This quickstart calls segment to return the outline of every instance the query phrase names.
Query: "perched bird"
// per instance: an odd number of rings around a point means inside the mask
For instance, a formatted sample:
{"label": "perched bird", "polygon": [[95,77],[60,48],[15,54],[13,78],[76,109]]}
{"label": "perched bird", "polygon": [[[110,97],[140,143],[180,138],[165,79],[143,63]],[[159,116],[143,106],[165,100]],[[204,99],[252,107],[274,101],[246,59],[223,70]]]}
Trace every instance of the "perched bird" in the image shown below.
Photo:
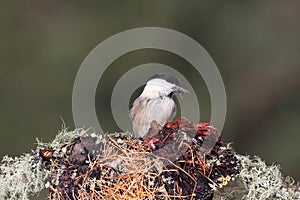
{"label": "perched bird", "polygon": [[173,120],[176,114],[176,105],[172,97],[173,97],[174,93],[186,94],[188,91],[180,86],[180,84],[177,78],[169,74],[162,73],[158,73],[149,78],[141,95],[135,100],[131,109],[130,110],[130,115],[132,120],[134,136],[139,137],[143,137],[148,131],[150,127],[150,123],[155,119],[160,125],[164,125],[167,122]]}

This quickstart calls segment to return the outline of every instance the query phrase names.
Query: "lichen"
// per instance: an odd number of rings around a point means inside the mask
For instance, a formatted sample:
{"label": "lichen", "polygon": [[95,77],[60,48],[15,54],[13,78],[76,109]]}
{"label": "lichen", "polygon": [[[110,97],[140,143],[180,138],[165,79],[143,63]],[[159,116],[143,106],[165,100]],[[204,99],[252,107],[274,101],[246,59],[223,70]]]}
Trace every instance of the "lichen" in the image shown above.
{"label": "lichen", "polygon": [[[31,196],[39,194],[40,191],[46,187],[53,191],[51,187],[50,176],[54,181],[57,176],[57,183],[63,179],[58,179],[67,168],[61,169],[57,168],[53,171],[49,171],[47,167],[51,166],[52,159],[63,157],[69,154],[70,161],[78,165],[87,166],[87,170],[94,179],[86,179],[84,186],[81,191],[85,195],[92,194],[89,192],[97,187],[102,186],[101,190],[107,190],[109,195],[114,189],[112,186],[116,187],[128,185],[134,191],[140,192],[145,190],[145,186],[150,188],[147,194],[153,197],[158,194],[167,196],[167,189],[163,186],[156,188],[158,183],[156,178],[161,175],[163,183],[172,185],[175,179],[171,175],[172,171],[167,172],[162,166],[163,160],[153,160],[148,151],[143,153],[148,156],[141,158],[140,153],[136,153],[135,149],[141,148],[143,141],[133,139],[129,133],[116,133],[109,136],[113,138],[117,138],[114,145],[102,135],[91,133],[87,134],[97,140],[82,140],[88,131],[81,129],[77,129],[73,131],[68,131],[64,129],[56,136],[54,140],[48,143],[38,142],[36,150],[18,157],[13,158],[8,156],[4,156],[0,164],[0,199],[9,200],[29,200]],[[279,165],[272,165],[268,166],[262,159],[256,156],[252,157],[238,154],[233,154],[240,162],[241,167],[238,176],[232,177],[226,176],[216,176],[217,184],[210,183],[209,187],[214,188],[214,199],[226,200],[229,199],[245,199],[249,200],[272,199],[300,199],[300,186],[290,177],[283,177]],[[114,180],[107,179],[103,182],[95,181],[101,179],[95,171],[102,170],[102,174],[110,176],[104,172],[114,171],[121,172],[122,176],[118,177],[121,184],[117,184]],[[209,158],[205,160],[207,167],[215,166],[218,167],[222,161],[223,156]],[[100,153],[103,157],[97,158],[98,164],[93,166],[96,162],[85,163],[86,155],[87,151],[95,155]],[[112,155],[112,151],[125,151],[131,139],[134,142],[130,151],[122,152],[123,157],[118,153],[114,159],[106,155]],[[82,148],[82,141],[86,145],[89,141],[101,146],[102,152],[97,152],[98,146],[93,145],[88,149]],[[76,178],[81,171],[71,170],[69,176],[72,180]],[[144,163],[150,164],[151,168],[140,165]],[[195,198],[196,193],[192,193],[190,198]],[[81,141],[76,143],[76,138],[81,138]],[[144,182],[137,182],[142,178]],[[159,143],[154,143],[155,147]],[[231,149],[229,145],[226,149]]]}
{"label": "lichen", "polygon": [[[265,162],[257,156],[252,157],[241,155],[237,156],[241,161],[242,169],[239,176],[243,181],[244,186],[248,189],[248,194],[244,195],[244,199],[248,199],[250,200],[254,199],[258,200],[273,199],[300,199],[300,193],[299,186],[295,185],[293,180],[289,177],[283,178],[279,165],[274,165],[267,166]],[[287,185],[291,186],[293,187],[288,188]]]}
{"label": "lichen", "polygon": [[25,154],[22,156],[13,158],[6,156],[3,157],[0,167],[0,199],[7,200],[28,200],[31,195],[39,193],[44,187],[44,183],[48,176],[46,172],[42,170],[42,164],[41,160],[37,159],[37,155]]}
{"label": "lichen", "polygon": [[257,156],[251,157],[250,156],[237,154],[237,158],[241,161],[241,171],[239,175],[235,181],[231,182],[225,187],[215,192],[214,200],[246,199],[247,200],[261,200],[272,199],[287,200],[300,199],[300,188],[298,184],[290,177],[283,177],[279,165],[272,165],[268,166],[262,159]]}

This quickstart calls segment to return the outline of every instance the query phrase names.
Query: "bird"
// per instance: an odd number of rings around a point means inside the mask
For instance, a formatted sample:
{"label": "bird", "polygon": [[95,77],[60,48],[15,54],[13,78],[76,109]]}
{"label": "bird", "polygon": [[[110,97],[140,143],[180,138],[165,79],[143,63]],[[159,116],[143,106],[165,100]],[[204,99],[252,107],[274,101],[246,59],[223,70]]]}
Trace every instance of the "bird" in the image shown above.
{"label": "bird", "polygon": [[173,99],[174,94],[186,94],[190,92],[183,88],[180,84],[178,79],[174,76],[170,74],[164,73],[158,73],[153,75],[148,79],[144,88],[142,92],[139,97],[134,100],[133,105],[130,110],[130,116],[132,121],[133,135],[138,138],[145,136],[148,132],[150,127],[150,123],[155,120],[158,124],[163,125],[167,122],[172,121],[176,114],[176,105]]}

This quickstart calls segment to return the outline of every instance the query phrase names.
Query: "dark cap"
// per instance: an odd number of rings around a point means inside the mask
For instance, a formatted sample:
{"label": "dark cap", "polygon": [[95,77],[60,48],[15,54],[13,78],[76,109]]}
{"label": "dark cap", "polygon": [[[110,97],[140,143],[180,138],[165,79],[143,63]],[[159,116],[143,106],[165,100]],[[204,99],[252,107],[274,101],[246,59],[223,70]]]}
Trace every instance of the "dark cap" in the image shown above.
{"label": "dark cap", "polygon": [[169,74],[163,73],[159,73],[155,74],[148,79],[147,82],[153,79],[156,79],[157,78],[165,80],[170,83],[174,84],[178,86],[181,86],[178,79],[174,76]]}

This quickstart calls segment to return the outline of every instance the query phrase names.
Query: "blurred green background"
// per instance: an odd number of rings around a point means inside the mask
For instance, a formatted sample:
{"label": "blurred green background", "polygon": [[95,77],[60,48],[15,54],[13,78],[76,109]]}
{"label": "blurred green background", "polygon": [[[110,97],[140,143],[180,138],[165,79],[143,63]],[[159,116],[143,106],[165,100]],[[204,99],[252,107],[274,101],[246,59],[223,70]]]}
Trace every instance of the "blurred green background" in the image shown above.
{"label": "blurred green background", "polygon": [[[115,34],[132,28],[150,26],[170,28],[183,33],[198,41],[209,53],[219,68],[226,88],[228,104],[227,116],[222,135],[226,142],[233,142],[233,147],[240,153],[260,156],[269,164],[276,163],[281,165],[284,175],[290,175],[299,181],[300,175],[299,167],[300,163],[299,143],[300,139],[300,54],[300,1],[190,1],[185,3],[178,1],[99,1],[92,3],[81,2],[35,1],[28,2],[2,1],[0,7],[0,119],[1,125],[0,156],[7,155],[18,156],[35,148],[36,138],[46,142],[51,140],[61,128],[62,118],[71,131],[74,128],[71,103],[73,83],[78,69],[89,52],[102,41]],[[98,116],[110,115],[108,110],[101,110],[101,107],[109,107],[111,90],[118,77],[127,70],[137,65],[150,62],[158,62],[179,68],[185,67],[184,71],[187,75],[191,67],[174,55],[165,52],[152,50],[141,50],[124,55],[114,62],[103,81],[107,81],[107,88],[99,88],[96,99]],[[196,89],[203,90],[203,95],[200,99],[202,121],[207,121],[210,115],[209,110],[210,103],[206,87],[202,80],[190,77],[195,82],[200,81]],[[100,122],[109,131],[114,131],[114,124],[108,124],[108,120]]]}

